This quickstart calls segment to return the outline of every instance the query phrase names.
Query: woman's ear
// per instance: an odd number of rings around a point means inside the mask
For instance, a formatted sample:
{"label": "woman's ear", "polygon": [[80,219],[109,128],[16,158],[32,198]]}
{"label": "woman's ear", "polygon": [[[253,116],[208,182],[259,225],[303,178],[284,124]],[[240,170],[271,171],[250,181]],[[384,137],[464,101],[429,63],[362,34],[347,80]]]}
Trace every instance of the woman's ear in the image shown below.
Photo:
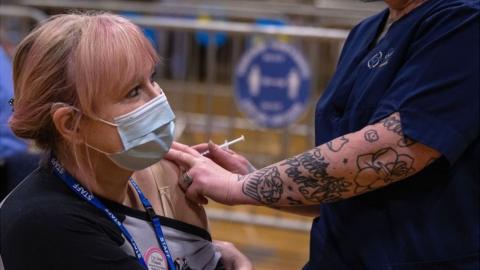
{"label": "woman's ear", "polygon": [[80,135],[78,124],[79,124],[78,117],[75,116],[79,113],[70,107],[60,107],[52,113],[52,120],[56,128],[59,133],[63,138],[65,140],[71,143],[77,143],[82,142],[82,138]]}

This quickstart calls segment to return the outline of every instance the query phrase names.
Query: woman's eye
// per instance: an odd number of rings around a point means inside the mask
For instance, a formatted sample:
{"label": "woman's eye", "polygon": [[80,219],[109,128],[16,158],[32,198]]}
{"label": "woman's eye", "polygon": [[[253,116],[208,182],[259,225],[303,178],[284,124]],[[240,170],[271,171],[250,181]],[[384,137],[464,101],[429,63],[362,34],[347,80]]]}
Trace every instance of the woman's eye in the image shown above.
{"label": "woman's eye", "polygon": [[138,86],[136,87],[130,91],[127,95],[127,98],[132,98],[138,96],[140,91],[140,87]]}

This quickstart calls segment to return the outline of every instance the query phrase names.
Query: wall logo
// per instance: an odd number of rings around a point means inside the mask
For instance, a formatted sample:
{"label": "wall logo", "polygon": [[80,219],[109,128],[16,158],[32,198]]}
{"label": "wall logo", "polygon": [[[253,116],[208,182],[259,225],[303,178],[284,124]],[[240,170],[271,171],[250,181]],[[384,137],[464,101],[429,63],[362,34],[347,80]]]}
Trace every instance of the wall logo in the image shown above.
{"label": "wall logo", "polygon": [[391,49],[390,49],[386,52],[380,51],[373,56],[367,63],[368,68],[371,69],[384,66],[388,64],[395,51],[392,47]]}
{"label": "wall logo", "polygon": [[297,120],[305,110],[310,94],[310,80],[311,74],[310,69],[306,61],[300,52],[296,49],[288,44],[277,42],[271,42],[258,45],[247,51],[242,57],[240,62],[237,67],[235,75],[235,98],[241,110],[246,113],[248,117],[260,125],[267,127],[277,128],[286,126]]}

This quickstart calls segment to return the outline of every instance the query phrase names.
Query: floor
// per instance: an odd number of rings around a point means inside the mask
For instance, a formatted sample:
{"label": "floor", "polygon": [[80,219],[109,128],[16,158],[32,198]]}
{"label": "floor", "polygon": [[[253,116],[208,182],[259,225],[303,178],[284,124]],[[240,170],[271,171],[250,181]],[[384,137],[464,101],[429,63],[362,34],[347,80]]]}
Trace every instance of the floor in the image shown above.
{"label": "floor", "polygon": [[[240,250],[253,262],[256,270],[284,270],[301,269],[308,258],[309,235],[307,230],[278,228],[277,226],[270,226],[250,224],[249,220],[237,221],[232,221],[215,218],[210,218],[210,226],[212,235],[214,239],[232,242]],[[311,222],[308,218],[294,216],[287,214],[280,214],[276,211],[263,208],[243,207],[220,207],[224,209],[228,209],[232,212],[248,212],[264,216],[281,216],[282,219],[297,220]],[[218,209],[218,206],[208,206],[207,210],[213,208]]]}

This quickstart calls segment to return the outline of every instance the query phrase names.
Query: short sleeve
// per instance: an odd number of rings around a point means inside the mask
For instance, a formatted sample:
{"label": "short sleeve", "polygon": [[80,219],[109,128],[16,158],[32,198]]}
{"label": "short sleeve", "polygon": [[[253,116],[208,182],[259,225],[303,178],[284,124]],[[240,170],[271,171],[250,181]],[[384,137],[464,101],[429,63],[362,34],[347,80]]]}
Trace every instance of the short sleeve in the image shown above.
{"label": "short sleeve", "polygon": [[404,62],[385,95],[380,101],[369,123],[375,123],[395,112],[399,112],[401,118],[403,131],[405,135],[440,152],[449,160],[450,164],[454,163],[473,141],[479,137],[479,104],[480,100],[479,91],[479,33],[480,29],[478,8],[464,6],[451,9],[446,9],[431,16],[420,25]]}

